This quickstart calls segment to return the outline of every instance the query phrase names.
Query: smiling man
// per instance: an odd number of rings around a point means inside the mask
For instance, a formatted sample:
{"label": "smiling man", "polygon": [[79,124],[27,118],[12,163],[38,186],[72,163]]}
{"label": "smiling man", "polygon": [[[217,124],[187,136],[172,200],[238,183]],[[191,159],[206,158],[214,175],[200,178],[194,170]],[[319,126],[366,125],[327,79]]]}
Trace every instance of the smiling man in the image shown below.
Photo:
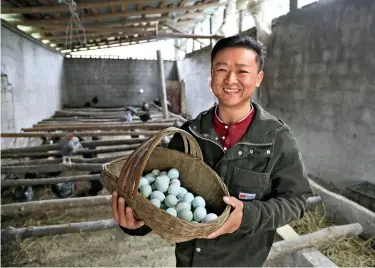
{"label": "smiling man", "polygon": [[[235,36],[219,40],[211,52],[211,88],[218,100],[218,104],[200,114],[194,119],[186,122],[181,128],[193,135],[200,145],[206,163],[218,173],[228,187],[231,197],[224,197],[224,201],[233,207],[230,217],[221,228],[204,239],[199,239],[177,244],[175,252],[178,267],[191,266],[261,267],[265,261],[273,243],[276,229],[302,217],[305,209],[306,200],[312,193],[300,152],[288,126],[280,120],[268,113],[258,104],[251,102],[251,97],[255,89],[260,86],[264,75],[263,68],[265,61],[265,49],[261,43],[249,37],[241,36]],[[135,220],[131,209],[126,206],[126,201],[114,193],[112,201],[114,217],[125,232],[131,235],[144,235],[151,231],[142,221]],[[168,145],[172,149],[183,151],[183,143],[180,135],[176,134]]]}

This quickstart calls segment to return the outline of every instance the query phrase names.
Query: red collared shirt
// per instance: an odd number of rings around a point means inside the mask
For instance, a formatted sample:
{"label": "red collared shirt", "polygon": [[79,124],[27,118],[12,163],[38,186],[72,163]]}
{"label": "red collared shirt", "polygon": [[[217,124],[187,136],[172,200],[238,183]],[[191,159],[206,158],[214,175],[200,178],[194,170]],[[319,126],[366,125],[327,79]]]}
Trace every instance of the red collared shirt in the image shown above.
{"label": "red collared shirt", "polygon": [[223,146],[225,151],[235,144],[240,140],[247,130],[251,123],[253,119],[255,112],[254,106],[252,104],[252,109],[246,117],[237,122],[233,123],[229,125],[226,124],[220,120],[217,114],[217,105],[215,109],[215,114],[213,119],[213,123],[214,129],[216,133],[219,137]]}

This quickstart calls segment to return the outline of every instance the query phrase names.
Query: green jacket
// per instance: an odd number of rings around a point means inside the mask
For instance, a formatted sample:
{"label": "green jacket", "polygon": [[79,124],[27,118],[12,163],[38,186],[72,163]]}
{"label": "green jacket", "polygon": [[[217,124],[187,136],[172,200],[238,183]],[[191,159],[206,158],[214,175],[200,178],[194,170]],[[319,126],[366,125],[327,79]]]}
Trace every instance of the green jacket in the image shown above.
{"label": "green jacket", "polygon": [[[288,126],[268,113],[258,105],[254,103],[255,115],[250,126],[240,141],[225,152],[213,128],[214,107],[203,112],[194,119],[186,122],[181,128],[193,135],[200,145],[205,161],[224,181],[228,188],[231,195],[239,199],[239,193],[248,193],[251,199],[244,200],[243,219],[240,227],[235,233],[223,235],[215,239],[198,239],[176,244],[175,252],[178,266],[224,266],[231,267],[236,266],[259,267],[263,265],[274,241],[276,228],[280,227],[300,218],[303,216],[307,197],[311,196],[312,192],[307,177],[301,154]],[[169,148],[183,151],[183,144],[180,135],[176,134],[172,139]],[[127,233],[133,235],[144,235],[151,230],[145,226],[135,231],[123,229]]]}

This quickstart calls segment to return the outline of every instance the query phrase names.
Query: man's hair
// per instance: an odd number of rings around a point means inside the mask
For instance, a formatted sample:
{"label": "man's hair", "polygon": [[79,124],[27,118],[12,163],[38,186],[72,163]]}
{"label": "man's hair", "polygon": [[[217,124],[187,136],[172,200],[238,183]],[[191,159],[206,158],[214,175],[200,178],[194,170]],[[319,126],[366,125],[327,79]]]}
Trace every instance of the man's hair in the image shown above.
{"label": "man's hair", "polygon": [[266,55],[266,49],[264,45],[259,41],[249,36],[244,36],[237,35],[233,36],[221,39],[217,42],[211,52],[211,66],[217,53],[222,50],[228,48],[243,48],[252,50],[257,53],[256,61],[258,65],[258,72],[262,71],[264,66]]}

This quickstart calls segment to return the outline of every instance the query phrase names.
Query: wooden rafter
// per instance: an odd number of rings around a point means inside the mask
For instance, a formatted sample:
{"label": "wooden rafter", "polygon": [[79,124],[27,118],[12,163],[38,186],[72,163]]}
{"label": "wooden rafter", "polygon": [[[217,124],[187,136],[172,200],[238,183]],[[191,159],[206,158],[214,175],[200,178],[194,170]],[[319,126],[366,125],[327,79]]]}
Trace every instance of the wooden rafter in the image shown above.
{"label": "wooden rafter", "polygon": [[[2,14],[8,14],[19,13],[23,14],[38,13],[48,13],[62,11],[67,11],[67,6],[64,4],[55,4],[57,5],[36,6],[32,7],[2,8],[1,11]],[[109,0],[111,1],[89,2],[84,2],[78,5],[77,4],[77,9],[90,8],[98,8],[112,6],[120,5],[124,5],[138,3],[148,3],[153,1],[151,0]]]}
{"label": "wooden rafter", "polygon": [[[106,23],[100,24],[100,26],[121,27],[123,27],[135,24],[145,23],[149,23],[158,21],[159,22],[166,21],[170,19],[170,17],[166,16],[160,16],[162,17],[152,18],[130,19],[128,19],[123,21],[112,23]],[[18,21],[12,20],[14,21],[9,21],[10,24],[26,26],[41,27],[51,28],[55,26],[62,26],[66,28],[66,23],[60,23],[52,21],[48,21],[48,23],[44,22],[43,20],[41,21],[37,21],[33,20],[29,21]],[[179,16],[176,18],[182,20],[187,19],[193,19],[198,17],[202,17],[209,16],[214,12],[204,12],[200,13],[189,13]],[[85,28],[89,26],[86,23]]]}
{"label": "wooden rafter", "polygon": [[[106,18],[122,18],[131,16],[144,15],[155,14],[166,13],[176,11],[183,11],[202,10],[206,8],[223,6],[226,5],[226,2],[218,3],[220,2],[216,2],[214,3],[204,4],[200,4],[192,6],[185,7],[169,8],[168,7],[164,8],[156,8],[133,11],[121,12],[112,13],[97,15],[91,15],[85,16],[85,21],[90,20],[96,19],[99,17],[103,19]],[[65,23],[67,22],[71,19],[67,17],[63,17],[65,18],[46,20],[41,21],[45,24],[46,23],[58,23],[60,22]]]}

